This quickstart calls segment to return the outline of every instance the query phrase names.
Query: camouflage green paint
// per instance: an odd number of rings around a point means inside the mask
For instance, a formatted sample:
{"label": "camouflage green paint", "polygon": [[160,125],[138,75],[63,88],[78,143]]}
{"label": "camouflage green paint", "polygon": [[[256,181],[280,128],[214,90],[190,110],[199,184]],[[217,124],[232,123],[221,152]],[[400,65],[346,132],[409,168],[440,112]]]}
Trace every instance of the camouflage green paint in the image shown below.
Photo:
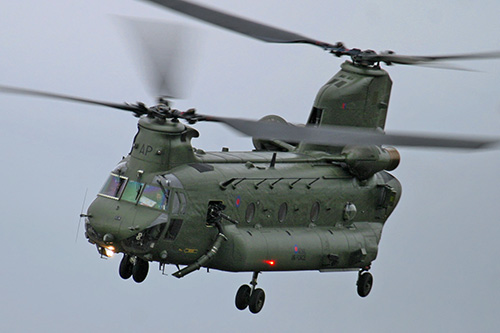
{"label": "camouflage green paint", "polygon": [[[139,128],[129,155],[121,161],[112,173],[129,181],[159,187],[170,200],[166,210],[148,207],[136,201],[99,195],[89,208],[86,226],[88,240],[100,247],[113,246],[117,252],[124,252],[146,260],[169,264],[191,265],[211,249],[220,230],[213,225],[206,224],[210,203],[219,202],[227,206],[223,213],[240,223],[234,224],[222,219],[222,231],[227,238],[206,266],[227,271],[347,270],[367,267],[376,258],[383,225],[396,206],[401,194],[400,183],[385,171],[394,167],[393,152],[384,151],[379,148],[345,147],[337,151],[309,145],[300,145],[295,151],[283,152],[260,151],[246,152],[206,152],[191,147],[191,138],[199,136],[197,131],[176,121],[143,116],[139,121]],[[340,72],[321,89],[312,110],[321,110],[316,125],[344,125],[364,127],[384,127],[391,82],[386,72],[379,69],[358,68],[349,63],[344,63]]]}

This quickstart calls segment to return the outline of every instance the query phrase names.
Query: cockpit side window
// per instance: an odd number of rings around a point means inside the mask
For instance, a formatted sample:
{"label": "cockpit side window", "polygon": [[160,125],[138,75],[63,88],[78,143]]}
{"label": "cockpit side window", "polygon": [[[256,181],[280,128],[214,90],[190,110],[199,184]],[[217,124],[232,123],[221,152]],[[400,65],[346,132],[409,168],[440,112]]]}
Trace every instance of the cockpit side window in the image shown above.
{"label": "cockpit side window", "polygon": [[136,203],[139,198],[139,196],[144,185],[144,184],[139,182],[133,181],[129,181],[124,191],[121,199],[129,202]]}
{"label": "cockpit side window", "polygon": [[172,199],[173,200],[172,207],[172,213],[175,214],[185,214],[186,210],[186,198],[184,193],[176,191]]}
{"label": "cockpit side window", "polygon": [[168,206],[169,190],[157,186],[151,185],[146,185],[142,195],[139,200],[140,205],[163,210],[167,210]]}
{"label": "cockpit side window", "polygon": [[114,174],[111,174],[99,193],[99,195],[110,198],[118,200],[120,197],[124,189],[127,182],[127,178],[125,177]]}
{"label": "cockpit side window", "polygon": [[176,192],[174,196],[173,195],[172,212],[174,214],[179,214],[180,205],[180,201],[178,196]]}
{"label": "cockpit side window", "polygon": [[185,194],[181,192],[177,192],[179,196],[180,202],[180,214],[185,214],[186,210],[186,199]]}

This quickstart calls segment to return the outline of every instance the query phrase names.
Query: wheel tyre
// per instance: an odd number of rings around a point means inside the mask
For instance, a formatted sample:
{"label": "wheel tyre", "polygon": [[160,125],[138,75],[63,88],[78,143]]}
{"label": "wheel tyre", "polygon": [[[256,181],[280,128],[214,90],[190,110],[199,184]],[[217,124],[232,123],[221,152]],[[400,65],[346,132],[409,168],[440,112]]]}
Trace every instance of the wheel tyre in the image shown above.
{"label": "wheel tyre", "polygon": [[249,304],[251,295],[251,287],[247,285],[241,285],[236,294],[235,301],[236,308],[240,309],[238,310],[243,310],[247,308]]}
{"label": "wheel tyre", "polygon": [[371,273],[365,272],[359,276],[359,278],[357,282],[357,291],[359,296],[362,297],[367,297],[370,292],[372,288],[373,284],[373,277]]}
{"label": "wheel tyre", "polygon": [[144,281],[147,276],[149,268],[149,263],[146,261],[139,258],[137,258],[132,270],[132,275],[135,282],[140,283]]}
{"label": "wheel tyre", "polygon": [[124,254],[119,266],[119,274],[121,278],[125,279],[125,280],[130,278],[132,275],[133,265],[130,261],[130,256],[126,254]]}
{"label": "wheel tyre", "polygon": [[249,305],[249,309],[252,313],[256,314],[260,312],[264,305],[265,299],[265,291],[259,288],[255,289],[251,295]]}

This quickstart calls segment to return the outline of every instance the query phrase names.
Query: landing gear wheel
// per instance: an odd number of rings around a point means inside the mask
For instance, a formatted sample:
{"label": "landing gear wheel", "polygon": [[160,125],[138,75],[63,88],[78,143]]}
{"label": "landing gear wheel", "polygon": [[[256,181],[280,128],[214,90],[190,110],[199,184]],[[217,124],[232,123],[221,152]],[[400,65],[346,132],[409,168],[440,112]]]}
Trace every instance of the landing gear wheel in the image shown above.
{"label": "landing gear wheel", "polygon": [[129,279],[132,275],[133,265],[130,260],[130,256],[126,254],[124,254],[119,266],[119,274],[121,278],[126,279],[124,280]]}
{"label": "landing gear wheel", "polygon": [[249,304],[251,296],[251,287],[247,285],[242,285],[238,290],[236,294],[235,300],[235,304],[236,306],[239,310],[243,310],[247,308]]}
{"label": "landing gear wheel", "polygon": [[149,262],[139,258],[137,258],[132,270],[132,275],[135,282],[140,283],[144,281],[147,276],[149,268]]}
{"label": "landing gear wheel", "polygon": [[365,272],[360,274],[357,282],[357,291],[359,296],[362,297],[367,297],[370,292],[372,288],[373,282],[373,278],[372,274],[368,272]]}
{"label": "landing gear wheel", "polygon": [[265,294],[264,290],[263,290],[259,288],[255,289],[251,295],[249,305],[249,309],[252,313],[256,314],[261,311],[263,307],[265,299]]}

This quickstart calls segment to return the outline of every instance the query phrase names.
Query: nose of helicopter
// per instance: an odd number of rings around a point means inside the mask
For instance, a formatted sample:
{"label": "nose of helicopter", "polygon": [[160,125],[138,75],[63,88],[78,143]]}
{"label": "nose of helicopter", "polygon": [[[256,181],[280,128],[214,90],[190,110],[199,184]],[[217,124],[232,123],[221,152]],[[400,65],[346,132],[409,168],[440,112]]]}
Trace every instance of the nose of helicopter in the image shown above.
{"label": "nose of helicopter", "polygon": [[107,244],[112,242],[115,240],[120,238],[121,215],[118,213],[120,208],[114,200],[106,199],[108,198],[97,197],[90,205],[87,212],[85,225],[86,231],[86,236],[91,242],[99,244]]}

